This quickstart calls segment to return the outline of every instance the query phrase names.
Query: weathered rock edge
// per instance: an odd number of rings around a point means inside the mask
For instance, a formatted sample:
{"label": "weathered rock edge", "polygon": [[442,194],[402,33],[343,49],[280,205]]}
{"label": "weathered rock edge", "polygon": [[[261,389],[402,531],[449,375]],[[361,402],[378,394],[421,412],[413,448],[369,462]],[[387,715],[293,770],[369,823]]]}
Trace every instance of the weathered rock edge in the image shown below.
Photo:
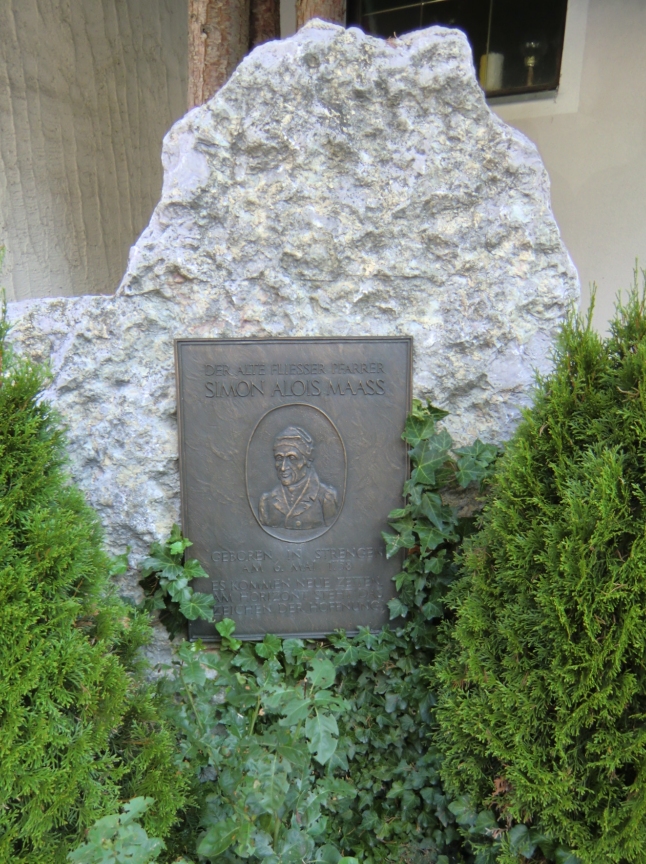
{"label": "weathered rock edge", "polygon": [[551,213],[547,176],[534,145],[490,112],[475,79],[470,48],[460,32],[433,28],[387,42],[315,20],[288,40],[264,44],[245,59],[226,86],[207,104],[191,111],[169,131],[163,146],[164,186],[149,226],[132,249],[126,274],[116,294],[11,304],[12,338],[18,349],[52,365],[53,382],[46,394],[68,423],[72,474],[102,518],[110,549],[121,552],[129,544],[137,558],[180,517],[173,338],[180,337],[406,334],[415,337],[414,389],[452,412],[447,424],[458,441],[507,438],[530,395],[534,369],[546,371],[555,333],[578,292],[577,278]]}

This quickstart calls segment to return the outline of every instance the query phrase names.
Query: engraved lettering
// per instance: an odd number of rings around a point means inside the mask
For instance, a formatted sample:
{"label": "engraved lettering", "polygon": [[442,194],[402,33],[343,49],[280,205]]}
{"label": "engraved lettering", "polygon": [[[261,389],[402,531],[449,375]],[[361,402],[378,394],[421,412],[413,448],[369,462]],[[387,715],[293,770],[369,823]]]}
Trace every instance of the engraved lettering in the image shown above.
{"label": "engraved lettering", "polygon": [[[387,523],[387,511],[392,506],[385,489],[395,487],[406,467],[405,449],[397,431],[409,400],[411,340],[397,337],[332,339],[323,336],[310,339],[178,339],[179,410],[183,433],[181,447],[182,492],[187,521],[196,537],[196,553],[208,574],[209,591],[213,597],[215,622],[225,617],[235,618],[241,638],[252,638],[266,631],[317,636],[341,627],[352,633],[359,625],[377,629],[390,619],[386,603],[395,594],[391,581],[398,564],[387,560],[380,532]],[[191,622],[191,638],[219,638],[211,623]],[[371,442],[383,444],[383,453],[365,444]],[[195,589],[205,590],[199,578]]]}
{"label": "engraved lettering", "polygon": [[217,563],[227,563],[236,562],[272,560],[272,555],[264,550],[240,550],[236,551],[228,550],[214,550],[211,555],[212,560]]}
{"label": "engraved lettering", "polygon": [[306,385],[304,381],[300,379],[297,379],[291,383],[291,391],[292,395],[297,396],[303,396],[307,389]]}

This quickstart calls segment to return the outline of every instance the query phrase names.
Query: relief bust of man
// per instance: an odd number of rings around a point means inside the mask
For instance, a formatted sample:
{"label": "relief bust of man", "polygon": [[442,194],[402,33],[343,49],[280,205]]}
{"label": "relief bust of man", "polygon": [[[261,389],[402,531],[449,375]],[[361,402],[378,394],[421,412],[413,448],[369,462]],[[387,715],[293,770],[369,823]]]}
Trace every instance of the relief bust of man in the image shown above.
{"label": "relief bust of man", "polygon": [[310,530],[330,525],[338,513],[338,496],[335,488],[320,481],[314,466],[314,441],[307,431],[298,426],[289,426],[274,439],[274,456],[276,472],[280,483],[270,491],[262,494],[259,501],[259,521],[263,526],[294,530]]}

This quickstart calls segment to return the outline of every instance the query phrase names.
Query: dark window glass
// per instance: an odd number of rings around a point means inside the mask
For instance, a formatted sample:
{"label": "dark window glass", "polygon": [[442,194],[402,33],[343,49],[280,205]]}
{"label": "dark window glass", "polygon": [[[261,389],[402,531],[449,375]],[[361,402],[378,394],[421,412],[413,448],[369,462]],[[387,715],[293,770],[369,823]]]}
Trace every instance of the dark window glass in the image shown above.
{"label": "dark window glass", "polygon": [[454,27],[464,31],[471,45],[480,82],[488,95],[493,96],[549,90],[558,88],[567,6],[567,0],[423,0],[417,3],[406,0],[348,0],[348,24],[357,24],[366,32],[377,36],[390,37],[433,25]]}

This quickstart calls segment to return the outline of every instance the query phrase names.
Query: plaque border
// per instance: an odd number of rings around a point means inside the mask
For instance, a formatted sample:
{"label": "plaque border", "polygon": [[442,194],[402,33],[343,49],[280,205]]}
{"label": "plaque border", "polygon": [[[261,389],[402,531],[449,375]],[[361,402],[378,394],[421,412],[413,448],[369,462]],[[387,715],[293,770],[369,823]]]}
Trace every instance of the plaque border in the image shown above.
{"label": "plaque border", "polygon": [[[180,486],[180,524],[183,535],[185,530],[186,504],[187,491],[183,482],[184,442],[182,406],[180,395],[180,347],[185,344],[191,345],[204,344],[231,344],[250,343],[261,344],[300,343],[323,344],[345,342],[351,343],[398,342],[408,342],[408,361],[406,369],[407,382],[406,391],[406,415],[410,414],[412,409],[414,336],[298,336],[280,337],[178,337],[174,339],[176,410],[178,441],[178,466]],[[272,633],[281,638],[300,638],[320,641],[329,637],[330,633],[326,632]],[[194,622],[188,621],[188,641],[221,642],[217,629],[213,636],[191,634],[191,626]],[[235,635],[241,641],[262,641],[266,633]],[[410,460],[407,455],[401,484],[402,492],[405,481],[410,478]],[[347,636],[355,636],[360,632],[356,630],[345,630]],[[403,561],[404,554],[403,549],[398,557]]]}

